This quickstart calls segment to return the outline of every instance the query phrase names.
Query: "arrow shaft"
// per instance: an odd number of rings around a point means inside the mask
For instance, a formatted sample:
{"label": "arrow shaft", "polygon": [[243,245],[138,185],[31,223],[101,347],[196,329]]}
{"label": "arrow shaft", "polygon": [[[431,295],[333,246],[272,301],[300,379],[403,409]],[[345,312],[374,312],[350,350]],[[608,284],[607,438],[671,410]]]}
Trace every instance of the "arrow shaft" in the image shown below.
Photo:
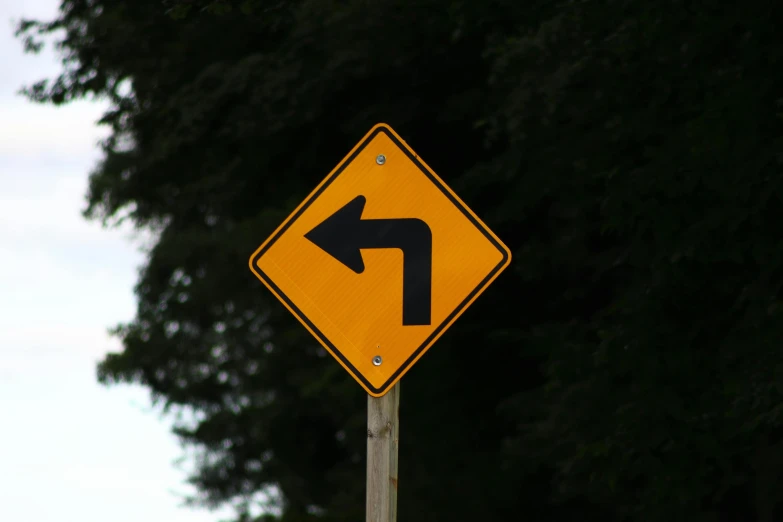
{"label": "arrow shaft", "polygon": [[432,235],[429,226],[421,219],[404,218],[400,219],[363,219],[357,225],[355,241],[360,249],[378,249],[397,248],[403,251],[403,289],[402,324],[406,326],[431,325],[432,271]]}

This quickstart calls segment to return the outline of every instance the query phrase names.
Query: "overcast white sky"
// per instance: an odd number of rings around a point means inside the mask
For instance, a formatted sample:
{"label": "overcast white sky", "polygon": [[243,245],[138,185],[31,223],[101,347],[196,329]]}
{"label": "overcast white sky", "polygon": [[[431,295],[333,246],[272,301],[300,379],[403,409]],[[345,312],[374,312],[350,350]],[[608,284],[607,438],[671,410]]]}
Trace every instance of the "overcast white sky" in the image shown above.
{"label": "overcast white sky", "polygon": [[127,232],[105,230],[80,218],[88,174],[98,157],[96,143],[104,131],[94,125],[104,107],[86,102],[60,108],[33,105],[15,93],[21,85],[56,74],[60,67],[51,51],[38,56],[23,55],[21,45],[13,36],[12,21],[24,17],[53,18],[59,4],[58,0],[0,0],[0,199],[0,521],[61,522],[215,522],[227,514],[181,508],[181,494],[191,492],[184,483],[186,473],[172,464],[182,454],[168,422],[151,409],[146,391],[139,388],[103,388],[95,380],[95,365],[103,354],[119,346],[105,334],[107,327],[132,318],[136,307],[132,289],[143,257]]}

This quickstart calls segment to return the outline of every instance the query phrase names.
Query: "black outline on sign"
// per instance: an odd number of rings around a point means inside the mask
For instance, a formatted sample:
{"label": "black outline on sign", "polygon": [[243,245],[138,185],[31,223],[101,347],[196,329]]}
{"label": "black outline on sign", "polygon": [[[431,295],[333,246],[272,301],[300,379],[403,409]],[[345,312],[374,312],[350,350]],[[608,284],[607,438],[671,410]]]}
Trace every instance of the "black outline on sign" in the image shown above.
{"label": "black outline on sign", "polygon": [[[462,202],[458,201],[439,179],[433,176],[398,138],[383,127],[379,127],[369,135],[317,191],[310,195],[301,207],[287,221],[251,260],[255,271],[314,333],[351,372],[359,380],[369,389],[378,394],[384,393],[390,385],[401,373],[408,369],[421,352],[425,350],[453,319],[467,307],[469,303],[509,261],[510,255],[500,242],[493,237],[486,227],[473,216]],[[425,340],[388,379],[382,386],[376,389],[318,328],[258,266],[258,261],[266,252],[290,227],[380,132],[386,134],[394,143],[419,169],[463,214],[502,254],[502,259],[476,287],[433,331]]]}

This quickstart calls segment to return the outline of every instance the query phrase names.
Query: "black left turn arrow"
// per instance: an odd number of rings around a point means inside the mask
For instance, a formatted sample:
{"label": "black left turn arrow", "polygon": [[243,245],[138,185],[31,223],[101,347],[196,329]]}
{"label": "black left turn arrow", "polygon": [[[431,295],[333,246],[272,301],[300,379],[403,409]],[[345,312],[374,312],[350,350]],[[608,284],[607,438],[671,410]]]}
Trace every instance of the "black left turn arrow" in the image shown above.
{"label": "black left turn arrow", "polygon": [[357,274],[361,274],[365,267],[360,249],[379,249],[398,248],[402,250],[403,257],[402,325],[407,326],[431,324],[432,237],[430,228],[425,221],[414,218],[376,219],[361,219],[366,202],[366,197],[359,195],[307,233],[305,237],[328,254]]}

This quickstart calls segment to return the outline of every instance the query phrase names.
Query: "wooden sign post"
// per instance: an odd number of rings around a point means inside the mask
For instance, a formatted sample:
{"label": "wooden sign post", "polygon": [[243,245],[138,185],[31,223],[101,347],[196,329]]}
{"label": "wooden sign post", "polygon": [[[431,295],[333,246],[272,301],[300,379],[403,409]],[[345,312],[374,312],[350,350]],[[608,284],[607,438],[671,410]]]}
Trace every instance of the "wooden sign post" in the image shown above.
{"label": "wooden sign post", "polygon": [[250,257],[249,268],[368,393],[367,522],[396,522],[399,380],[512,261],[508,248],[387,124],[376,125]]}
{"label": "wooden sign post", "polygon": [[391,390],[381,397],[377,398],[368,395],[367,452],[366,522],[397,522],[398,457],[399,437],[399,402],[400,386],[399,381]]}

